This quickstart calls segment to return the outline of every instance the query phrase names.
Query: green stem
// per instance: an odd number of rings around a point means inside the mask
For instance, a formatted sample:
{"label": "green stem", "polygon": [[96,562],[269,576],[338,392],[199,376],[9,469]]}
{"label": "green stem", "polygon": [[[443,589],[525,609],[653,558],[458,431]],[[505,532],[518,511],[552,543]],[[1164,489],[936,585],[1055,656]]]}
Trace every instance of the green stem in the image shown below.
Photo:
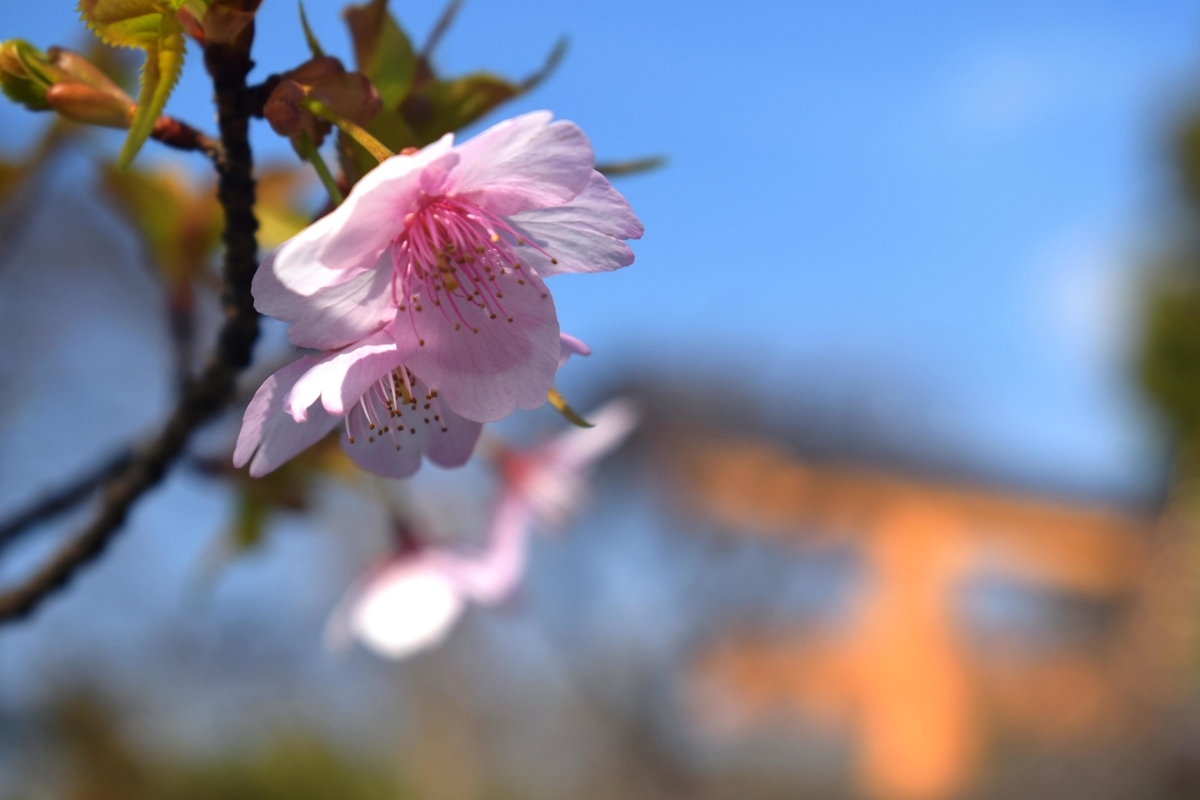
{"label": "green stem", "polygon": [[327,106],[314,98],[308,97],[302,101],[306,109],[315,115],[335,125],[358,143],[379,162],[383,161],[395,155],[394,153],[359,125],[343,118]]}
{"label": "green stem", "polygon": [[316,146],[305,131],[301,131],[298,144],[301,156],[312,164],[318,176],[333,202],[335,206],[340,205],[344,202],[344,197],[334,178]]}

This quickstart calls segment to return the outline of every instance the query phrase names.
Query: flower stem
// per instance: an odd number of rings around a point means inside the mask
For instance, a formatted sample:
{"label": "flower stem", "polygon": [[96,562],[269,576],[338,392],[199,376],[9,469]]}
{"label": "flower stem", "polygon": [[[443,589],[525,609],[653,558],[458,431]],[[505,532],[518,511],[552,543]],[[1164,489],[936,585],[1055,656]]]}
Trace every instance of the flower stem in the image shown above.
{"label": "flower stem", "polygon": [[322,156],[309,136],[306,131],[301,131],[298,144],[303,158],[311,163],[318,176],[333,202],[335,206],[343,204],[344,197]]}
{"label": "flower stem", "polygon": [[381,162],[395,155],[394,153],[359,125],[343,118],[327,106],[314,98],[308,97],[302,101],[306,109],[315,115],[330,122],[335,125],[353,139],[377,160]]}

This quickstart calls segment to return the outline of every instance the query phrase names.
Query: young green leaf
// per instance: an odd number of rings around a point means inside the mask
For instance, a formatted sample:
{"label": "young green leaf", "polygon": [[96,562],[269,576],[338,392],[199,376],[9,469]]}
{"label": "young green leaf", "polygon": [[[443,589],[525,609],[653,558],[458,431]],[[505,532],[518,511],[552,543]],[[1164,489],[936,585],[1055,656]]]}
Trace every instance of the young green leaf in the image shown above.
{"label": "young green leaf", "polygon": [[384,109],[393,111],[411,90],[417,69],[417,56],[407,35],[387,10],[386,0],[375,0],[369,4],[347,7],[344,16],[349,26],[354,43],[358,69],[369,77],[381,96]]}
{"label": "young green leaf", "polygon": [[473,73],[450,80],[439,79],[429,71],[412,87],[400,108],[401,113],[418,138],[417,145],[422,146],[436,140],[446,132],[459,130],[475,122],[500,105],[535,88],[551,75],[561,61],[566,51],[566,40],[560,40],[548,55],[541,68],[519,83],[485,72]]}
{"label": "young green leaf", "polygon": [[389,14],[381,27],[373,57],[365,72],[375,85],[383,101],[385,108],[395,108],[409,94],[416,72],[417,60],[409,38]]}
{"label": "young green leaf", "polygon": [[80,0],[79,10],[95,34],[107,44],[140,49],[147,53],[141,74],[137,108],[124,145],[118,159],[118,167],[124,169],[130,164],[142,145],[149,136],[158,117],[162,112],[182,70],[186,46],[183,28],[174,13],[187,4],[189,12],[207,5],[203,0]]}
{"label": "young green leaf", "polygon": [[140,238],[153,265],[168,285],[174,287],[202,279],[206,271],[209,257],[218,245],[223,218],[210,184],[195,185],[181,175],[164,170],[152,171],[138,169],[118,170],[109,166],[102,175],[101,190],[113,208],[126,218]]}
{"label": "young green leaf", "polygon": [[493,74],[478,72],[448,81],[435,80],[414,91],[402,106],[401,111],[423,146],[439,138],[446,132],[460,130],[483,116],[501,104],[519,95],[521,91],[519,86]]}
{"label": "young green leaf", "polygon": [[183,29],[173,16],[164,16],[160,18],[159,34],[154,46],[147,48],[147,57],[141,75],[137,109],[127,138],[118,159],[118,167],[127,168],[142,145],[149,136],[158,117],[164,109],[171,92],[181,73],[185,54],[185,42]]}
{"label": "young green leaf", "polygon": [[322,58],[325,54],[319,42],[311,28],[307,18],[303,2],[299,2],[299,14],[302,27],[307,43],[313,58]]}

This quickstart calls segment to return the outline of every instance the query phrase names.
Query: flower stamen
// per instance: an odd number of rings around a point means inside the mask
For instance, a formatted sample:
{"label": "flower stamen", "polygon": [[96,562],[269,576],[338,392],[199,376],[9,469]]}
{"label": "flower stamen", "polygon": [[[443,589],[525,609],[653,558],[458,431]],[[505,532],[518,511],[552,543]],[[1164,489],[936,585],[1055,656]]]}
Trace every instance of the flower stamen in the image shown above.
{"label": "flower stamen", "polygon": [[[468,318],[467,310],[473,306],[492,320],[514,321],[514,315],[508,312],[502,302],[504,294],[496,278],[516,273],[522,267],[513,247],[528,245],[550,258],[541,247],[528,241],[500,216],[455,197],[438,197],[404,218],[404,230],[392,243],[392,297],[399,311],[407,312],[410,326],[422,345],[416,314],[423,310],[423,299],[432,303],[457,332],[467,327],[478,334],[479,330]],[[524,286],[528,283],[521,277],[516,285]]]}

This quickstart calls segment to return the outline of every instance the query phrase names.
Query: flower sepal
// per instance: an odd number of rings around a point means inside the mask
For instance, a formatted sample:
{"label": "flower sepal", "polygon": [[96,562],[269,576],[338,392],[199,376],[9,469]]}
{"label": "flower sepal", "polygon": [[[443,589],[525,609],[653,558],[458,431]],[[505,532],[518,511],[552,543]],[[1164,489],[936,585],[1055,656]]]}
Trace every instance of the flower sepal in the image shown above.
{"label": "flower sepal", "polygon": [[359,126],[367,124],[381,108],[380,95],[367,76],[359,72],[348,72],[337,58],[319,55],[285,74],[264,105],[264,115],[275,132],[292,140],[297,152],[302,152],[301,135],[305,134],[316,148],[321,146],[336,120]]}
{"label": "flower sepal", "polygon": [[594,427],[594,424],[590,423],[571,407],[559,390],[553,386],[548,393],[548,401],[552,407],[562,415],[567,420],[577,427],[586,429]]}

